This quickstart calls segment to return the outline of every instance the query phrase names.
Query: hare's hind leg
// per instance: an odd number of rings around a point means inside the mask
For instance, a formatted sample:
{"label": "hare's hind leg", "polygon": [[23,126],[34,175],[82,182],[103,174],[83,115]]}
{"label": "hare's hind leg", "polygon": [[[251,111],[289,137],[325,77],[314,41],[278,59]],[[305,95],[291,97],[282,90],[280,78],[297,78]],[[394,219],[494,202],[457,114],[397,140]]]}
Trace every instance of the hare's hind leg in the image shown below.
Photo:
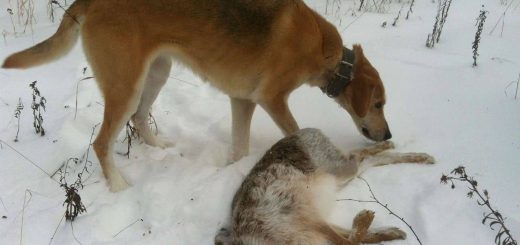
{"label": "hare's hind leg", "polygon": [[433,157],[425,153],[400,153],[388,152],[384,152],[379,154],[372,156],[366,159],[366,164],[373,166],[380,166],[392,164],[403,163],[428,164],[432,164],[436,162]]}
{"label": "hare's hind leg", "polygon": [[364,210],[359,212],[354,219],[353,224],[352,230],[349,230],[333,225],[330,226],[339,234],[344,237],[348,238],[351,244],[368,243],[377,243],[385,241],[401,240],[406,238],[406,233],[395,227],[380,229],[368,230],[369,226],[374,218],[374,212],[368,210]]}

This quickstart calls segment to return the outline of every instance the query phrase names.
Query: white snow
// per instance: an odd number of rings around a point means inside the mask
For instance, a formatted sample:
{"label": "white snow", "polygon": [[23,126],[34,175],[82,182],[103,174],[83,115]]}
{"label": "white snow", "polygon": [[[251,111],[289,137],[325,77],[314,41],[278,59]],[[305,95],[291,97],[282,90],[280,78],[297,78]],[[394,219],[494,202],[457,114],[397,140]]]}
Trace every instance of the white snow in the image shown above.
{"label": "white snow", "polygon": [[[507,218],[506,222],[516,238],[520,240],[520,98],[514,99],[516,84],[508,85],[519,78],[520,70],[520,1],[516,0],[506,14],[503,37],[498,29],[492,36],[488,34],[506,8],[497,0],[454,0],[439,43],[432,50],[425,47],[426,36],[432,29],[437,4],[425,0],[416,2],[413,13],[409,20],[400,19],[395,28],[391,23],[402,5],[393,3],[388,13],[357,12],[357,16],[350,15],[353,1],[343,1],[340,10],[329,8],[326,17],[338,27],[346,44],[361,43],[367,56],[379,71],[386,86],[388,101],[385,111],[399,152],[420,151],[435,155],[437,162],[434,166],[403,164],[370,169],[362,175],[371,185],[377,197],[412,225],[424,244],[453,244],[484,245],[493,244],[496,232],[481,224],[482,214],[487,211],[465,196],[468,189],[460,183],[455,190],[438,183],[441,175],[462,164],[479,182],[480,187],[489,190],[492,204]],[[72,223],[62,222],[64,193],[56,182],[4,144],[0,148],[0,215],[8,218],[0,218],[0,244],[48,244],[55,231],[53,244],[211,244],[215,233],[228,222],[231,200],[243,177],[270,146],[283,135],[263,110],[257,109],[253,119],[250,156],[230,165],[227,160],[230,143],[230,113],[228,97],[202,82],[187,69],[174,64],[171,77],[154,106],[153,113],[159,125],[160,136],[175,142],[175,147],[162,150],[135,141],[129,159],[120,155],[115,156],[119,169],[133,187],[119,193],[109,192],[93,152],[90,159],[94,162],[84,177],[85,188],[79,191],[88,212],[80,216]],[[57,62],[29,70],[0,70],[0,138],[32,160],[49,173],[55,172],[67,158],[82,156],[86,151],[93,127],[102,120],[103,102],[93,79],[77,82],[91,74],[89,68],[84,75],[82,69],[88,65],[78,44],[69,55]],[[347,113],[317,89],[304,86],[293,93],[290,99],[290,106],[300,126],[319,128],[345,151],[371,144],[357,132]],[[15,37],[10,34],[0,41],[0,61],[11,53],[28,47],[50,36],[57,29],[57,23],[51,23],[46,16],[46,1],[38,1],[35,5],[37,22],[33,30]],[[377,211],[373,227],[397,226],[408,232],[408,239],[390,244],[418,244],[405,225],[377,205],[348,202],[338,202],[330,217],[330,221],[349,228],[353,216],[363,208]],[[36,135],[32,127],[30,82],[34,81],[48,101],[44,124],[47,134],[43,137]],[[480,46],[479,67],[472,68],[471,47],[476,29],[475,20],[483,3],[489,12]],[[361,180],[355,180],[337,194],[337,198],[369,199],[368,189]],[[13,142],[18,124],[13,114],[19,97],[26,105],[21,117],[19,142]],[[3,10],[0,15],[0,30],[12,31],[9,15]],[[310,6],[324,15],[326,0],[307,0]],[[126,143],[119,142],[116,147],[118,152],[126,152]],[[5,10],[11,4],[4,0],[0,5]],[[77,116],[74,120],[77,84]],[[380,27],[384,20],[388,22],[387,28]],[[409,7],[405,3],[402,16]],[[76,175],[67,177],[73,182]]]}

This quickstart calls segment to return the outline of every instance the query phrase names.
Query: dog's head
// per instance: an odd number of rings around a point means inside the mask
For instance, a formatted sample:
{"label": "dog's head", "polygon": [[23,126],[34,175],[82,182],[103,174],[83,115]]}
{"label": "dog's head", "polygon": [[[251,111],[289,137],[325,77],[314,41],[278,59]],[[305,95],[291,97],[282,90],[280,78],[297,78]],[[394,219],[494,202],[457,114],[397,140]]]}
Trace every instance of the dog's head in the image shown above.
{"label": "dog's head", "polygon": [[336,64],[334,71],[324,76],[326,86],[321,89],[328,95],[334,98],[341,107],[348,111],[360,132],[366,137],[375,141],[382,141],[390,139],[392,136],[384,115],[384,106],[386,102],[384,86],[380,77],[377,71],[366,58],[360,45],[354,45],[352,51],[344,47],[341,61]]}

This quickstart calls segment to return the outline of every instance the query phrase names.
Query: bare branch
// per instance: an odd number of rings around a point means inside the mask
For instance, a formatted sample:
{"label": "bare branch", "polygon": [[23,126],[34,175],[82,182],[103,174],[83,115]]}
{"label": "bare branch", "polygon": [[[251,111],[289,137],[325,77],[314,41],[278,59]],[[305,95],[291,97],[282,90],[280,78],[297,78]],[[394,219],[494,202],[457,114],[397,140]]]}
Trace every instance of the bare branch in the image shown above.
{"label": "bare branch", "polygon": [[368,182],[363,178],[361,177],[357,177],[360,179],[366,184],[373,200],[367,200],[347,199],[339,199],[335,201],[352,201],[362,203],[375,203],[387,210],[389,213],[391,215],[402,221],[411,230],[419,244],[423,245],[422,244],[422,243],[412,226],[403,218],[391,210],[388,206],[388,204],[384,204],[377,198]]}
{"label": "bare branch", "polygon": [[139,222],[143,222],[145,221],[141,218],[138,219],[132,223],[128,225],[121,230],[117,233],[114,236],[113,234],[113,238],[117,237],[118,235],[126,230],[132,226]]}

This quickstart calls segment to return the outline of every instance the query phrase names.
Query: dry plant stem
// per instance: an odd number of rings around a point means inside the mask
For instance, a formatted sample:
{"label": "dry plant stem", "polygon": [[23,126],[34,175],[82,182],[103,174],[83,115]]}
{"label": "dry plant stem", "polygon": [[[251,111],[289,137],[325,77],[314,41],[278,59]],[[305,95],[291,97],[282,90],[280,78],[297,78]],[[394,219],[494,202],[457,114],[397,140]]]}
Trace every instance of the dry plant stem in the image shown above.
{"label": "dry plant stem", "polygon": [[52,1],[54,0],[49,0],[47,6],[47,12],[50,20],[54,23],[55,19],[54,13],[54,9],[52,5],[53,4]]}
{"label": "dry plant stem", "polygon": [[393,24],[391,25],[395,27],[397,23],[398,19],[399,19],[404,6],[404,3],[401,8],[398,13],[398,14],[394,20],[394,22],[392,23]]}
{"label": "dry plant stem", "polygon": [[73,224],[73,222],[70,222],[71,228],[71,232],[74,239],[78,244],[82,245],[82,244],[79,240],[75,234]]}
{"label": "dry plant stem", "polygon": [[518,80],[516,80],[516,84],[515,97],[515,101],[518,97],[518,86],[520,83],[520,73],[518,76]]}
{"label": "dry plant stem", "polygon": [[20,245],[24,244],[23,243],[23,230],[24,222],[25,210],[26,208],[29,204],[32,198],[32,192],[28,189],[26,189],[24,196],[24,201],[22,209],[21,225],[20,230]]}
{"label": "dry plant stem", "polygon": [[519,75],[519,79],[518,77],[517,81],[513,81],[508,84],[505,88],[504,92],[506,96],[508,96],[507,89],[508,91],[509,87],[515,84],[516,84],[515,94],[514,99],[516,100],[518,97],[518,93],[520,85],[520,73]]}
{"label": "dry plant stem", "polygon": [[443,3],[442,13],[442,17],[440,21],[440,28],[439,28],[437,37],[436,41],[438,44],[443,28],[444,24],[446,23],[446,18],[447,20],[449,10],[452,2],[452,0],[445,0],[444,5]]}
{"label": "dry plant stem", "polygon": [[154,116],[153,116],[151,112],[149,112],[149,125],[152,132],[156,135],[159,133],[157,123]]}
{"label": "dry plant stem", "polygon": [[436,45],[434,44],[439,42],[443,27],[446,22],[447,16],[448,18],[448,14],[452,1],[453,0],[439,0],[438,2],[438,6],[437,13],[436,15],[432,33],[428,34],[428,37],[426,43],[427,48],[432,48]]}
{"label": "dry plant stem", "polygon": [[[92,142],[95,132],[96,129],[99,125],[99,123],[93,126],[89,140],[89,143],[86,151],[85,154],[84,160],[85,164],[81,172],[80,173],[81,176],[82,174],[83,176],[84,172],[89,172],[87,168],[88,168],[87,164],[92,164],[92,163],[89,159],[90,151],[92,147]],[[68,163],[72,158],[70,158],[60,166],[60,168],[51,175],[52,177],[53,178],[61,169],[66,168]],[[90,176],[91,175],[87,176],[90,177]]]}
{"label": "dry plant stem", "polygon": [[10,145],[4,141],[0,139],[0,143],[4,144],[9,148],[15,152],[20,156],[37,168],[50,178],[52,180],[59,184],[59,182],[51,177],[53,176],[47,172],[37,164],[35,162],[31,160],[26,156]]}
{"label": "dry plant stem", "polygon": [[413,13],[413,8],[415,1],[416,0],[411,0],[409,9],[408,11],[405,19],[408,20],[411,13]]}
{"label": "dry plant stem", "polygon": [[89,144],[86,152],[85,163],[81,173],[79,174],[83,175],[85,173],[83,172],[88,172],[87,165],[88,163],[92,164],[93,163],[88,160],[89,158],[90,151],[92,147],[92,143],[96,128],[99,126],[99,123],[93,126],[89,141]]}
{"label": "dry plant stem", "polygon": [[130,153],[132,145],[133,139],[138,139],[139,137],[139,133],[137,129],[132,125],[130,121],[129,121],[126,123],[125,130],[126,135],[124,140],[123,138],[123,143],[126,139],[127,143],[127,152],[122,154],[122,155],[127,156],[128,160],[130,157]]}
{"label": "dry plant stem", "polygon": [[15,113],[14,115],[18,122],[17,127],[17,132],[15,137],[14,142],[18,142],[18,138],[20,129],[20,120],[22,111],[24,108],[24,106],[21,99],[20,97],[16,108]]}
{"label": "dry plant stem", "polygon": [[[498,233],[495,238],[495,244],[500,245],[517,245],[517,242],[512,236],[509,229],[505,226],[504,217],[500,213],[492,207],[489,201],[489,194],[487,190],[484,190],[482,194],[477,186],[479,186],[477,182],[473,177],[468,175],[464,167],[460,166],[453,170],[450,175],[442,175],[441,179],[441,183],[444,184],[451,183],[451,188],[454,189],[455,185],[454,181],[458,181],[463,182],[469,184],[469,191],[467,195],[471,199],[475,194],[478,196],[477,203],[480,206],[484,206],[489,209],[490,213],[484,214],[484,218],[481,223],[485,224],[489,220],[489,226],[493,231],[495,226],[499,226]],[[503,241],[502,239],[505,234],[506,237]]]}
{"label": "dry plant stem", "polygon": [[7,213],[8,211],[4,203],[2,198],[0,196],[0,203],[2,204],[3,208]]}
{"label": "dry plant stem", "polygon": [[347,30],[350,26],[356,22],[362,17],[363,17],[364,14],[368,12],[368,9],[365,9],[360,15],[355,18],[352,22],[345,26],[347,27],[343,28],[343,31]]}
{"label": "dry plant stem", "polygon": [[422,243],[420,239],[411,225],[402,217],[398,215],[394,212],[388,207],[388,204],[384,204],[378,200],[368,182],[364,178],[360,177],[357,177],[360,179],[366,184],[373,200],[367,200],[347,199],[339,199],[335,201],[352,201],[362,203],[375,203],[387,210],[389,213],[391,215],[402,221],[410,230],[414,235],[419,244],[422,245]]}
{"label": "dry plant stem", "polygon": [[477,30],[476,32],[474,41],[472,45],[473,53],[473,58],[474,62],[473,63],[473,67],[477,67],[477,58],[479,55],[478,51],[481,38],[481,32],[482,34],[484,24],[487,17],[486,14],[489,12],[482,9],[477,19],[476,26],[477,24]]}
{"label": "dry plant stem", "polygon": [[496,23],[489,33],[489,35],[492,35],[499,24],[502,20],[502,24],[500,37],[502,37],[504,25],[505,25],[505,17],[507,12],[510,8],[511,7],[514,0],[511,0],[511,1],[504,11],[500,17],[497,21]]}
{"label": "dry plant stem", "polygon": [[[87,149],[85,160],[85,164],[81,174],[83,175],[83,171],[84,171],[88,172],[87,165],[88,163],[92,164],[93,163],[88,160],[89,158],[90,152],[92,148],[92,143],[95,131],[95,129],[99,126],[100,122],[93,127],[92,132],[90,138],[89,145]],[[83,180],[85,181],[89,180],[92,175],[94,171],[90,171],[88,176]]]}
{"label": "dry plant stem", "polygon": [[25,33],[28,26],[31,28],[31,32],[33,32],[33,23],[36,23],[36,19],[34,15],[34,4],[33,0],[18,0],[18,20],[19,24],[24,25],[24,28],[23,33]]}
{"label": "dry plant stem", "polygon": [[51,3],[58,5],[66,14],[67,15],[75,21],[78,25],[80,24],[75,17],[68,12],[68,10],[63,7],[58,1],[54,0],[52,0]]}
{"label": "dry plant stem", "polygon": [[143,222],[145,221],[141,218],[139,219],[138,219],[132,223],[128,225],[124,228],[114,235],[113,234],[113,238],[117,237],[118,235],[126,230],[132,226],[139,222]]}
{"label": "dry plant stem", "polygon": [[14,23],[13,16],[13,14],[12,9],[8,8],[7,11],[10,17],[11,23],[13,30],[13,34],[15,37],[17,33],[16,31],[16,27]]}
{"label": "dry plant stem", "polygon": [[49,244],[50,245],[51,245],[56,234],[61,224],[62,223],[65,216],[65,213],[61,218],[53,234],[50,239]]}
{"label": "dry plant stem", "polygon": [[77,82],[76,88],[75,105],[74,120],[76,120],[77,113],[78,107],[78,97],[79,87],[79,83],[86,80],[92,79],[95,77],[91,76],[89,77],[87,77],[83,78]]}
{"label": "dry plant stem", "polygon": [[436,15],[432,33],[430,34],[428,34],[426,45],[428,48],[432,48],[434,47],[436,38],[435,39],[436,34],[437,36],[439,23],[441,16],[440,18],[441,10],[441,0],[439,0],[438,5],[437,15]]}
{"label": "dry plant stem", "polygon": [[46,135],[45,134],[45,130],[43,126],[43,122],[44,120],[42,114],[42,108],[44,112],[46,109],[46,105],[47,101],[46,101],[45,97],[41,96],[40,92],[36,85],[37,81],[33,81],[35,82],[30,83],[29,87],[32,89],[32,102],[31,107],[33,114],[33,126],[35,130],[36,133],[41,135],[42,136]]}
{"label": "dry plant stem", "polygon": [[361,11],[362,8],[365,1],[366,0],[360,0],[360,5],[358,11]]}

